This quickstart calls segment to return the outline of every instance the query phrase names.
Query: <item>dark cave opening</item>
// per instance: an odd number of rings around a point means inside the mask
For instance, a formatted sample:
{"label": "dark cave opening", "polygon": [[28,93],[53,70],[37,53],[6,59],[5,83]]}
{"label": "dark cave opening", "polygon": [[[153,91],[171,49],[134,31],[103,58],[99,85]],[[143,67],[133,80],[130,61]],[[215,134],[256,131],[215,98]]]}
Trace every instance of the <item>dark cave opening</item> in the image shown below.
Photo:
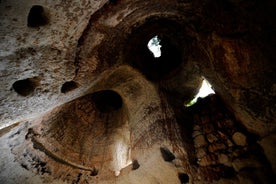
{"label": "dark cave opening", "polygon": [[137,170],[140,166],[139,162],[137,161],[139,160],[133,160],[132,165],[132,170]]}
{"label": "dark cave opening", "polygon": [[16,92],[20,95],[23,96],[27,96],[34,92],[34,91],[38,84],[38,82],[37,78],[26,78],[28,79],[19,80],[15,82],[14,82],[12,86],[15,91]]}
{"label": "dark cave opening", "polygon": [[78,86],[79,85],[75,82],[73,81],[70,81],[66,82],[62,85],[61,90],[62,93],[66,93],[71,91],[77,88]]}
{"label": "dark cave opening", "polygon": [[181,183],[182,184],[188,183],[189,181],[189,176],[185,173],[179,173],[178,176]]}
{"label": "dark cave opening", "polygon": [[97,109],[99,109],[101,112],[106,113],[113,111],[119,110],[122,106],[123,102],[121,96],[117,93],[115,91],[109,90],[102,90],[104,91],[100,91],[93,93],[91,97],[95,104]]}
{"label": "dark cave opening", "polygon": [[[143,25],[139,26],[132,31],[127,41],[127,47],[123,50],[125,50],[124,57],[124,61],[140,71],[148,79],[152,81],[159,81],[167,78],[173,74],[178,70],[180,65],[185,59],[185,55],[183,55],[183,51],[186,47],[189,42],[189,39],[185,33],[185,28],[181,26],[176,22],[172,20],[166,19],[151,19],[146,21]],[[157,56],[150,50],[149,45],[157,47],[160,52],[158,56]]]}
{"label": "dark cave opening", "polygon": [[48,24],[49,20],[45,13],[44,8],[42,6],[38,5],[34,5],[30,10],[30,11],[28,15],[27,22],[27,26],[30,27],[37,27],[42,26]]}
{"label": "dark cave opening", "polygon": [[164,161],[169,162],[173,161],[176,157],[175,156],[168,148],[164,147],[160,147],[160,151],[162,156],[164,160]]}
{"label": "dark cave opening", "polygon": [[143,73],[148,79],[153,80],[160,80],[164,78],[171,72],[176,69],[177,69],[177,67],[181,62],[181,54],[178,48],[174,45],[169,37],[162,37],[160,44],[163,46],[160,49],[162,53],[163,54],[159,57],[154,57],[153,58],[152,53],[148,52],[146,45],[142,50],[143,54],[143,59],[135,61],[134,61],[133,65]]}

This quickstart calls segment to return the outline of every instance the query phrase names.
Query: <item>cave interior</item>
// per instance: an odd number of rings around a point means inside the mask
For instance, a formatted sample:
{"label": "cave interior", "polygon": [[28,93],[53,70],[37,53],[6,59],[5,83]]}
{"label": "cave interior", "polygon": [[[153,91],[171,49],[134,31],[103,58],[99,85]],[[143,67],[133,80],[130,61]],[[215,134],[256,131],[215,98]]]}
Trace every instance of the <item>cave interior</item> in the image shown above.
{"label": "cave interior", "polygon": [[[0,183],[24,183],[28,184],[47,183],[61,184],[114,183],[148,184],[157,183],[171,184],[188,183],[218,183],[222,184],[235,183],[247,184],[264,183],[274,183],[276,171],[276,140],[275,103],[276,85],[275,81],[276,39],[276,2],[272,0],[263,1],[255,0],[170,0],[85,0],[59,1],[3,0],[0,4],[0,135]],[[204,92],[203,86],[209,87],[209,92],[203,96],[198,92]]]}

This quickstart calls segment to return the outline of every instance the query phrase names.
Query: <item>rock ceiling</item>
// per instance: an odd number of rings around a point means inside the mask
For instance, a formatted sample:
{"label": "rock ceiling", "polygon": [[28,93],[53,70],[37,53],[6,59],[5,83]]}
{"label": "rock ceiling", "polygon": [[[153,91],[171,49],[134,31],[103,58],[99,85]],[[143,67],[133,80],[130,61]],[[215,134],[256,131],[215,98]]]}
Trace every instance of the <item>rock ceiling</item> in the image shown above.
{"label": "rock ceiling", "polygon": [[[30,1],[2,0],[0,4],[0,81],[1,85],[0,102],[0,142],[1,150],[0,183],[49,183],[239,183],[270,183],[276,170],[275,103],[275,41],[276,19],[274,11],[276,7],[275,1],[221,0],[217,1],[205,0],[186,0],[156,1],[138,0]],[[204,78],[212,84],[216,94],[200,100],[193,107],[185,108],[184,104],[188,102],[195,96]],[[156,59],[147,47],[148,41],[155,36],[159,36],[162,55]]]}

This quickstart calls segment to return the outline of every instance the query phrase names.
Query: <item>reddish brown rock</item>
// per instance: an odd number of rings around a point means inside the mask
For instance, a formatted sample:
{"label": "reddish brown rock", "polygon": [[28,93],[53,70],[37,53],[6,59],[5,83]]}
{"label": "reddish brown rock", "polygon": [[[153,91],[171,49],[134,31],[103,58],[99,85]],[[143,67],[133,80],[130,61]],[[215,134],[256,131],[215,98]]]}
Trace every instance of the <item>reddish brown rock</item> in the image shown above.
{"label": "reddish brown rock", "polygon": [[202,158],[202,157],[206,156],[206,149],[204,148],[199,148],[197,149],[196,150],[196,155],[198,159]]}
{"label": "reddish brown rock", "polygon": [[194,131],[200,131],[201,129],[202,128],[198,125],[195,125],[193,128]]}
{"label": "reddish brown rock", "polygon": [[217,164],[216,157],[215,155],[206,155],[206,156],[200,159],[199,158],[198,164],[201,166],[208,166]]}
{"label": "reddish brown rock", "polygon": [[236,145],[243,146],[245,146],[247,144],[246,137],[245,135],[240,132],[235,132],[232,137],[232,139]]}
{"label": "reddish brown rock", "polygon": [[250,168],[255,169],[253,168],[258,168],[262,167],[262,164],[257,160],[253,158],[250,158],[246,159],[235,159],[232,163],[232,165],[236,172],[237,170],[237,172],[244,168]]}
{"label": "reddish brown rock", "polygon": [[221,150],[225,150],[226,148],[225,144],[221,143],[215,143],[208,146],[208,148],[209,152],[213,152],[211,153],[216,152]]}
{"label": "reddish brown rock", "polygon": [[206,135],[208,142],[213,143],[217,141],[218,139],[214,134],[210,133],[211,134],[207,134],[207,137]]}
{"label": "reddish brown rock", "polygon": [[192,136],[194,138],[200,135],[202,135],[202,132],[200,131],[193,131]]}
{"label": "reddish brown rock", "polygon": [[197,148],[207,145],[207,143],[205,137],[202,135],[200,135],[194,138],[194,144],[196,148]]}
{"label": "reddish brown rock", "polygon": [[209,124],[204,124],[203,127],[203,131],[205,134],[212,133],[214,131],[214,127],[213,124],[207,123]]}
{"label": "reddish brown rock", "polygon": [[231,162],[229,158],[226,154],[219,154],[218,157],[218,163],[222,164],[226,166],[230,166],[228,167],[232,166]]}

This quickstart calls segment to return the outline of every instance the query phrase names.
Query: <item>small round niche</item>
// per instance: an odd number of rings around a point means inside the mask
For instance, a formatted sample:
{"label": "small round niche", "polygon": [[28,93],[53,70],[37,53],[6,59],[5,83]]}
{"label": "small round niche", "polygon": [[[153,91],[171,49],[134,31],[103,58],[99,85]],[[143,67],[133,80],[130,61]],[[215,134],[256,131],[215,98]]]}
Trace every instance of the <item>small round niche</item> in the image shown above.
{"label": "small round niche", "polygon": [[27,96],[34,92],[35,88],[38,86],[39,80],[36,78],[26,78],[28,79],[19,80],[13,83],[12,87],[15,91],[16,92],[20,95],[23,96]]}
{"label": "small round niche", "polygon": [[77,88],[78,88],[78,84],[76,82],[72,81],[67,81],[69,82],[66,82],[62,85],[61,90],[62,93],[67,93]]}
{"label": "small round niche", "polygon": [[122,106],[123,102],[121,96],[117,93],[115,91],[109,90],[102,90],[104,91],[99,91],[92,94],[92,100],[93,100],[95,104],[97,109],[98,109],[102,112],[107,113],[113,111],[119,110]]}
{"label": "small round niche", "polygon": [[38,5],[34,5],[30,10],[28,15],[27,24],[28,27],[37,27],[42,26],[48,24],[49,20],[46,14],[45,13],[44,8],[42,6]]}
{"label": "small round niche", "polygon": [[185,173],[179,173],[178,176],[181,183],[181,184],[185,184],[189,182],[189,176]]}

